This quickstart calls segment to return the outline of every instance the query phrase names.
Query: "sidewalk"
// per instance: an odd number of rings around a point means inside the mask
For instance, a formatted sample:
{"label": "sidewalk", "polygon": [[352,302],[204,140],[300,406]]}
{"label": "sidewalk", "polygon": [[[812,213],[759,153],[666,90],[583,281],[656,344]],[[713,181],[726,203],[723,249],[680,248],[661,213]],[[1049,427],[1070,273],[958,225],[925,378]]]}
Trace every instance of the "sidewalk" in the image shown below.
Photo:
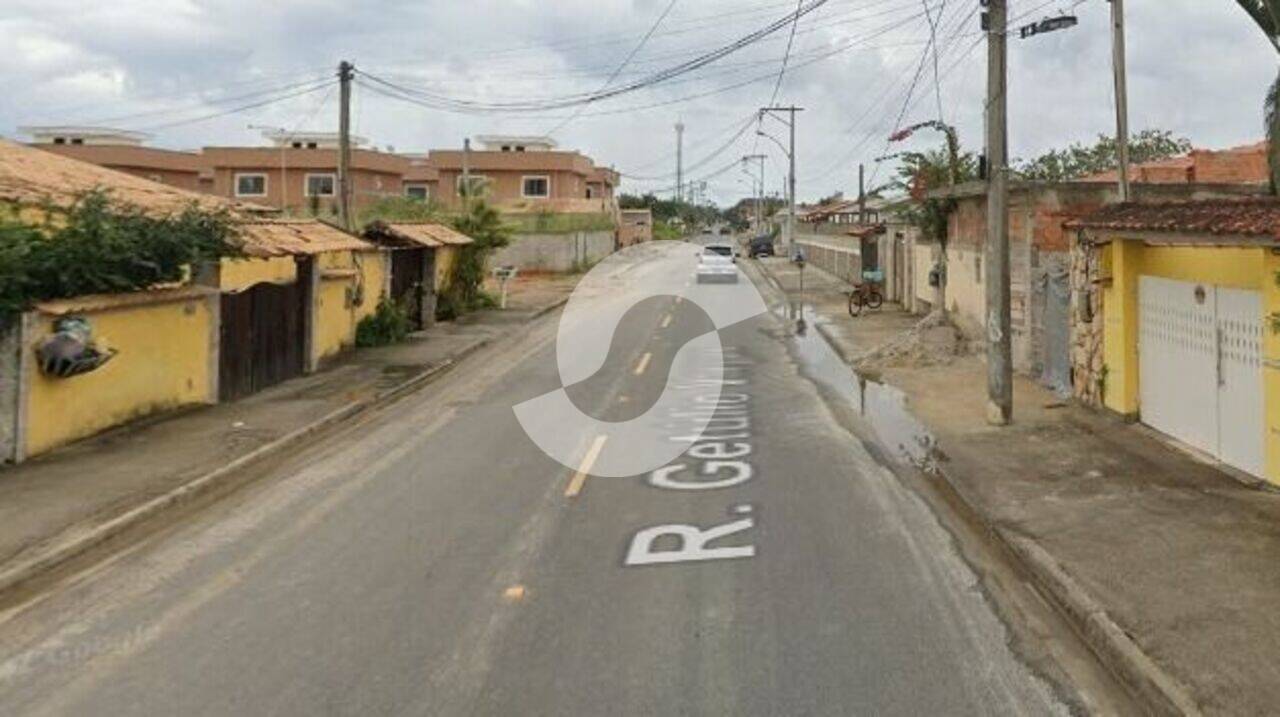
{"label": "sidewalk", "polygon": [[127,520],[131,513],[206,479],[256,451],[266,453],[295,437],[337,422],[389,396],[411,388],[504,333],[563,304],[578,278],[550,277],[525,282],[512,292],[508,311],[479,311],[458,322],[438,324],[398,345],[348,352],[319,372],[282,383],[240,401],[179,411],[123,426],[17,466],[0,468],[0,589],[37,574],[37,565],[48,567],[62,559],[68,546],[80,547],[103,532],[104,526]]}
{"label": "sidewalk", "polygon": [[[1151,430],[1066,402],[1024,377],[1015,379],[1015,425],[999,429],[985,422],[986,363],[940,326],[921,331],[910,341],[898,341],[911,349],[867,357],[871,350],[913,328],[920,320],[889,306],[854,320],[847,315],[840,281],[807,268],[804,280],[818,327],[841,356],[872,381],[884,381],[878,392],[899,399],[872,401],[864,390],[864,416],[884,444],[907,445],[901,431],[904,416],[878,416],[875,412],[909,411],[908,424],[924,427],[930,435],[917,438],[934,447],[930,465],[1022,563],[1024,567],[1069,616],[1105,663],[1159,711],[1222,714],[1273,714],[1280,703],[1280,517],[1280,493],[1247,487],[1212,465],[1171,445]],[[771,260],[760,265],[791,294],[797,287],[796,269],[782,260]]]}

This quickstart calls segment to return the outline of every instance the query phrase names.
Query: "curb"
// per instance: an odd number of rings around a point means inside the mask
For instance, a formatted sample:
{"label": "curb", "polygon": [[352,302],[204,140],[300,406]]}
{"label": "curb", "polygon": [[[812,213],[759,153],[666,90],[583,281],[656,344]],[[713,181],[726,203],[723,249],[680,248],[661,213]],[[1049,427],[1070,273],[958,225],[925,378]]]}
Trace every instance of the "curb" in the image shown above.
{"label": "curb", "polygon": [[355,401],[250,452],[214,470],[194,478],[162,495],[151,499],[82,533],[63,536],[38,554],[16,564],[0,567],[0,595],[42,575],[172,508],[180,506],[219,487],[238,473],[265,459],[275,456],[301,443],[312,435],[346,421],[368,410],[389,403],[422,387],[449,370],[462,360],[490,343],[491,338],[481,338],[464,348],[459,353],[376,395]]}
{"label": "curb", "polygon": [[529,320],[533,320],[541,317],[549,313],[566,305],[569,300],[569,296],[567,294],[566,296],[540,308],[534,311]]}
{"label": "curb", "polygon": [[[946,490],[955,500],[1017,563],[1019,567],[1066,618],[1101,663],[1156,715],[1201,715],[1199,707],[1186,688],[1156,664],[1108,614],[1095,599],[1066,572],[1047,550],[1034,540],[1005,529],[993,522],[963,486],[939,465],[936,472]],[[849,356],[824,324],[814,322],[818,332],[845,364],[851,363]],[[760,273],[786,297],[778,281],[764,265],[760,265]]]}

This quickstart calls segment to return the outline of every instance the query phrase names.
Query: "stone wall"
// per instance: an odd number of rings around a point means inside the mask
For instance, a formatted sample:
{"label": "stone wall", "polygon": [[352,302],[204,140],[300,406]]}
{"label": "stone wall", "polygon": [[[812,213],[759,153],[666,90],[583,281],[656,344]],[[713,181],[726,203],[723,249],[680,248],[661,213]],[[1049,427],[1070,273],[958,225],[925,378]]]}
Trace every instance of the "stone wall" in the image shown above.
{"label": "stone wall", "polygon": [[1104,319],[1100,283],[1100,249],[1089,243],[1077,240],[1072,245],[1070,270],[1071,290],[1071,359],[1074,397],[1085,405],[1102,407],[1105,370],[1103,347]]}

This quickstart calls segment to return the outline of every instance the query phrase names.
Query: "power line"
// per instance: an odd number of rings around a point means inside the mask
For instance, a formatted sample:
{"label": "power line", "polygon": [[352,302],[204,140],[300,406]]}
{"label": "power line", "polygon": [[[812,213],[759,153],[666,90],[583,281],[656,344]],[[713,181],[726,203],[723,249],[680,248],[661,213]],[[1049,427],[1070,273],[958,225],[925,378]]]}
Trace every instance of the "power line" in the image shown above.
{"label": "power line", "polygon": [[[771,106],[775,104],[786,72],[788,63],[792,50],[797,28],[800,18],[800,14],[803,4],[803,0],[798,0],[796,8],[795,19],[792,24],[785,52],[783,56],[780,70],[770,99],[766,106]],[[925,3],[929,0],[923,0]]]}
{"label": "power line", "polygon": [[304,89],[216,112],[188,119],[173,121],[141,128],[144,131],[151,131],[198,123],[224,116],[230,115],[273,104],[319,91],[331,85],[331,80],[326,80]]}
{"label": "power line", "polygon": [[[591,93],[580,93],[540,99],[503,102],[485,102],[455,98],[418,89],[404,87],[367,72],[360,72],[363,76],[378,84],[435,105],[437,109],[451,108],[481,110],[496,112],[525,112],[552,109],[561,109],[597,102],[659,84],[701,68],[742,49],[776,32],[793,19],[788,16],[696,58],[659,71],[643,79],[627,83],[621,86]],[[829,0],[812,0],[810,4],[801,8],[799,15],[807,15],[825,4]]]}
{"label": "power line", "polygon": [[[635,56],[644,46],[656,31],[673,8],[678,0],[671,0],[648,31],[617,68],[613,72],[601,87],[600,91],[607,90]],[[562,121],[545,134],[552,135],[557,131],[576,119],[584,105],[580,105],[572,116]]]}

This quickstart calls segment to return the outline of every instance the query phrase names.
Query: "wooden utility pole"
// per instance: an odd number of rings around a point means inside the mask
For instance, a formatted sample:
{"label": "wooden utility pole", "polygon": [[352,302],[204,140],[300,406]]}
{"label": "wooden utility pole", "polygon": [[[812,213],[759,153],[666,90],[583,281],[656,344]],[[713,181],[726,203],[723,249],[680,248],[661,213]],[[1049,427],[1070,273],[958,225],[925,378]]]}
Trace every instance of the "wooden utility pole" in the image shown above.
{"label": "wooden utility pole", "polygon": [[986,120],[986,147],[988,159],[987,214],[987,232],[985,250],[985,279],[988,391],[987,420],[994,425],[1006,425],[1012,421],[1012,381],[1010,251],[1008,234],[1007,181],[1008,150],[1007,145],[1007,0],[989,0],[987,21],[988,57],[988,90]]}
{"label": "wooden utility pole", "polygon": [[685,127],[682,121],[678,121],[675,127],[677,138],[677,172],[676,201],[680,202],[683,198],[683,135]]}
{"label": "wooden utility pole", "polygon": [[860,163],[858,169],[858,185],[859,189],[858,198],[859,224],[866,224],[866,205],[865,182],[865,165]]}
{"label": "wooden utility pole", "polygon": [[339,140],[338,155],[338,209],[340,225],[349,232],[353,230],[353,220],[351,212],[351,198],[352,190],[350,176],[351,152],[350,123],[351,83],[355,67],[349,62],[344,60],[339,64],[338,71],[340,90]]}
{"label": "wooden utility pole", "polygon": [[1128,115],[1127,104],[1127,82],[1125,36],[1124,0],[1111,0],[1113,63],[1117,124],[1117,141],[1119,185],[1120,201],[1125,202],[1131,201]]}

